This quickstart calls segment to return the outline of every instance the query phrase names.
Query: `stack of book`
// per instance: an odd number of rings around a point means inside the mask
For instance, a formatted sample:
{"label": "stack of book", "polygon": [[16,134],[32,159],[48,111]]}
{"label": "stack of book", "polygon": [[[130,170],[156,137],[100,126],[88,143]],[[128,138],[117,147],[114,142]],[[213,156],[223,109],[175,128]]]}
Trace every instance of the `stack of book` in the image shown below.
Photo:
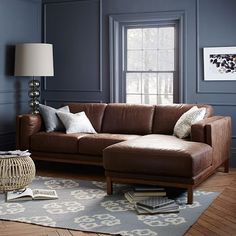
{"label": "stack of book", "polygon": [[135,204],[139,201],[145,199],[149,197],[155,197],[166,196],[166,192],[164,188],[154,187],[135,187],[133,191],[130,191],[125,193],[125,197],[130,203]]}
{"label": "stack of book", "polygon": [[173,199],[169,199],[168,197],[150,197],[139,201],[135,204],[135,208],[138,214],[155,214],[174,213],[178,213],[179,211],[179,207],[175,202]]}
{"label": "stack of book", "polygon": [[130,203],[134,204],[136,210],[138,214],[156,214],[171,213],[175,213],[179,212],[179,207],[175,202],[174,200],[170,199],[166,196],[166,192],[164,188],[156,187],[148,187],[144,186],[146,187],[136,187],[131,191],[125,193],[125,197]]}

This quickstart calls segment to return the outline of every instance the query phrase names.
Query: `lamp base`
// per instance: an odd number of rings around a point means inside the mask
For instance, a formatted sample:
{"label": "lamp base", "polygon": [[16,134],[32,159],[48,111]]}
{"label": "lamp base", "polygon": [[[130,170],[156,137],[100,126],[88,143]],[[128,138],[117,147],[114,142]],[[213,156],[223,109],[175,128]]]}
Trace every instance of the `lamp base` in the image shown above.
{"label": "lamp base", "polygon": [[30,98],[29,103],[29,105],[31,109],[31,114],[38,114],[39,112],[39,108],[40,100],[39,102],[40,93],[40,89],[39,91],[40,86],[40,82],[39,80],[35,80],[33,76],[33,79],[29,81],[29,90],[28,94]]}

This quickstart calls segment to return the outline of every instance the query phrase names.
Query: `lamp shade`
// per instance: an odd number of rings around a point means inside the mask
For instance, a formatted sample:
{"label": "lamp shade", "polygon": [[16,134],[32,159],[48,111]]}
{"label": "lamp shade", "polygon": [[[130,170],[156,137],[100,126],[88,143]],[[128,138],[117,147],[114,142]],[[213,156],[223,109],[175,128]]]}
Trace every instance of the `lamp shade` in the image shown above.
{"label": "lamp shade", "polygon": [[52,44],[40,43],[24,43],[22,44],[17,44],[15,48],[15,70],[14,75],[17,76],[54,76],[53,61],[53,49]]}

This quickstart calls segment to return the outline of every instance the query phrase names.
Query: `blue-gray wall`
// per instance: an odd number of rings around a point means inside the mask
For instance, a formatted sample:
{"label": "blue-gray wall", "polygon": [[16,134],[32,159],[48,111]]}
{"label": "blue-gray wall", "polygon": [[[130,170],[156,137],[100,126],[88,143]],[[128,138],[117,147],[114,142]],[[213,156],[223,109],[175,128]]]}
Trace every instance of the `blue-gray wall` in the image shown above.
{"label": "blue-gray wall", "polygon": [[17,114],[28,113],[28,97],[27,93],[28,89],[28,78],[14,77],[14,44],[22,42],[36,42],[41,41],[41,0],[0,0],[0,150],[6,150],[15,148],[15,118]]}
{"label": "blue-gray wall", "polygon": [[100,101],[109,102],[110,98],[109,81],[109,24],[108,19],[109,15],[114,14],[172,11],[183,11],[186,30],[184,37],[185,52],[184,53],[184,75],[183,102],[190,103],[207,103],[213,105],[216,114],[231,116],[233,121],[232,142],[232,152],[231,165],[236,166],[236,81],[218,82],[208,82],[203,80],[203,47],[236,46],[236,13],[235,15],[236,4],[236,0],[124,0],[94,0],[72,1],[44,0],[45,18],[44,24],[45,28],[44,35],[47,42],[53,43],[56,54],[55,61],[56,71],[56,75],[54,79],[48,79],[47,84],[43,90],[43,98],[45,102],[51,105],[58,106],[63,102],[72,101]]}

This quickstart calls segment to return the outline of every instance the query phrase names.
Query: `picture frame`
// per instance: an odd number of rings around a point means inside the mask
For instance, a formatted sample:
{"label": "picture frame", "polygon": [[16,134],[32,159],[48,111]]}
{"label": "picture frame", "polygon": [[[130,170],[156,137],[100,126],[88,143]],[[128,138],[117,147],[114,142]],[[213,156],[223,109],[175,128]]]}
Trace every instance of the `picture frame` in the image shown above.
{"label": "picture frame", "polygon": [[205,47],[207,48],[203,48],[204,70],[204,80],[207,81],[235,81],[236,79],[236,47]]}

